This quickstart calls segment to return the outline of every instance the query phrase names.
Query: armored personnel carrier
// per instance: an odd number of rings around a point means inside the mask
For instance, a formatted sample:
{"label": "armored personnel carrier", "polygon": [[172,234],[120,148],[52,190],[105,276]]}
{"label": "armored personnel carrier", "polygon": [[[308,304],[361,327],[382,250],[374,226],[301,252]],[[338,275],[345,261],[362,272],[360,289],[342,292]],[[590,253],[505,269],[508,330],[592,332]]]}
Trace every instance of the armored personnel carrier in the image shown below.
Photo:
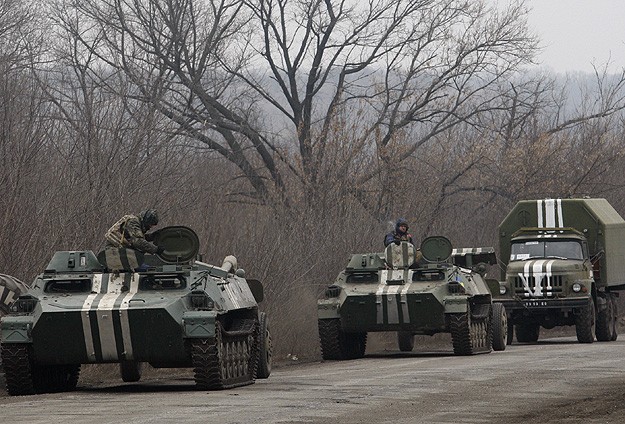
{"label": "armored personnel carrier", "polygon": [[[400,351],[411,351],[414,346],[414,335],[431,335],[444,332],[451,333],[454,353],[458,355],[471,355],[505,349],[505,311],[500,307],[493,308],[491,293],[482,275],[467,268],[452,263],[452,244],[443,236],[425,238],[419,250],[423,258],[417,258],[418,252],[411,243],[390,244],[383,253],[353,254],[346,268],[326,290],[324,298],[318,301],[318,324],[323,359],[353,359],[362,357],[365,351],[368,332],[396,332]],[[470,260],[471,254],[465,249],[462,254],[465,262]]]}
{"label": "armored personnel carrier", "polygon": [[14,395],[73,390],[77,386],[81,364],[104,363],[119,363],[122,381],[138,381],[141,377],[141,364],[146,362],[157,368],[193,367],[197,387],[201,389],[224,389],[253,383],[255,378],[267,378],[271,370],[271,340],[267,317],[258,310],[258,302],[263,301],[263,288],[259,281],[246,279],[233,256],[227,256],[221,266],[214,266],[195,260],[199,247],[198,237],[190,228],[177,226],[164,228],[153,233],[153,241],[166,249],[160,256],[144,254],[128,249],[107,249],[96,256],[92,251],[57,251],[43,273],[36,277],[29,291],[18,298],[1,324],[1,351],[8,393]]}

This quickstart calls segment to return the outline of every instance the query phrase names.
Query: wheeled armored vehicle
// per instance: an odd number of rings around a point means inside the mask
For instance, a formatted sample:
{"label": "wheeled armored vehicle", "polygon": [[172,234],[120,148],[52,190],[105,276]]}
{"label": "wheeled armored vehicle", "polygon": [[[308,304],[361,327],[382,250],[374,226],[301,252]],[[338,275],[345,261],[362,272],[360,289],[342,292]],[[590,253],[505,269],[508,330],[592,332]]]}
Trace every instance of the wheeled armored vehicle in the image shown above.
{"label": "wheeled armored vehicle", "polygon": [[164,253],[157,255],[142,254],[134,250],[108,248],[97,256],[91,251],[61,251],[54,254],[48,266],[34,281],[29,291],[18,298],[1,324],[1,351],[8,393],[14,395],[73,390],[77,386],[81,364],[119,363],[122,381],[131,382],[141,379],[141,364],[146,362],[157,368],[193,367],[196,386],[201,389],[224,389],[253,383],[256,378],[267,378],[271,370],[271,339],[266,315],[258,310],[258,302],[263,301],[263,288],[259,281],[244,278],[244,271],[237,268],[236,258],[228,255],[221,266],[214,266],[195,260],[199,247],[198,237],[189,227],[165,227],[153,233],[154,243],[165,248]]}
{"label": "wheeled armored vehicle", "polygon": [[452,245],[446,237],[437,236],[424,239],[419,252],[411,243],[389,244],[383,253],[353,254],[346,268],[325,291],[324,298],[318,301],[318,325],[323,359],[353,359],[362,357],[365,351],[368,332],[396,332],[400,351],[411,351],[414,346],[414,335],[432,335],[438,333],[451,333],[454,354],[469,355],[506,349],[506,315],[501,305],[493,305],[491,293],[483,275],[473,270],[471,249],[464,249],[457,252],[465,266],[454,265]]}

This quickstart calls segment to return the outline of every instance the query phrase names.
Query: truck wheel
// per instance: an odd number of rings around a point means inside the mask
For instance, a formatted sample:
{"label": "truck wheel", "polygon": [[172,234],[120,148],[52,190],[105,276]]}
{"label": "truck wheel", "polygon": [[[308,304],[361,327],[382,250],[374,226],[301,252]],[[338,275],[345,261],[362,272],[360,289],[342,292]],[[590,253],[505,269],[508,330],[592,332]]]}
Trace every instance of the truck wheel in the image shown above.
{"label": "truck wheel", "polygon": [[578,342],[583,343],[593,343],[595,336],[595,307],[593,299],[590,298],[586,307],[581,308],[579,309],[575,318],[575,325]]}
{"label": "truck wheel", "polygon": [[410,332],[402,331],[398,331],[397,336],[398,344],[400,351],[404,352],[408,352],[413,350],[414,346],[414,335]]}
{"label": "truck wheel", "polygon": [[538,340],[540,331],[540,325],[533,323],[522,323],[515,326],[516,337],[518,342],[535,342]]}
{"label": "truck wheel", "polygon": [[510,322],[508,322],[507,325],[507,345],[511,345],[513,343],[514,329],[514,325]]}
{"label": "truck wheel", "polygon": [[507,316],[503,304],[499,303],[493,303],[492,307],[493,309],[492,325],[493,333],[492,344],[493,350],[497,351],[501,351],[505,350],[507,342],[508,336],[508,331]]}
{"label": "truck wheel", "polygon": [[597,311],[595,330],[597,341],[611,341],[613,336],[614,326],[614,318],[612,296],[604,293],[596,295],[601,298],[603,303],[605,303],[605,307],[601,311]]}
{"label": "truck wheel", "polygon": [[612,304],[613,318],[613,328],[611,341],[616,341],[618,336],[618,330],[617,332],[618,322],[618,307],[617,298],[614,294],[610,298]]}

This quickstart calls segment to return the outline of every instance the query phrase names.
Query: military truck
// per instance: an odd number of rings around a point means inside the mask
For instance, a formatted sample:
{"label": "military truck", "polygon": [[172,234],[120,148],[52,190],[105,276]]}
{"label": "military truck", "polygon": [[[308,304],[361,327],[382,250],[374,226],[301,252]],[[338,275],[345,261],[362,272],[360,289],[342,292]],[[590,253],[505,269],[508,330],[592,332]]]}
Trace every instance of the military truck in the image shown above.
{"label": "military truck", "polygon": [[221,266],[214,266],[195,259],[199,248],[198,236],[189,227],[165,227],[153,233],[154,242],[166,250],[159,255],[142,254],[134,250],[108,248],[96,255],[90,250],[56,252],[47,267],[34,281],[29,291],[19,296],[1,323],[1,351],[8,393],[16,395],[73,390],[77,385],[81,364],[119,363],[121,377],[124,382],[136,382],[141,378],[141,363],[148,363],[157,368],[193,367],[196,386],[201,389],[224,389],[253,383],[255,378],[267,378],[271,370],[271,339],[267,317],[257,306],[263,299],[263,287],[259,281],[244,278],[244,271],[238,268],[235,256],[227,256]]}
{"label": "military truck", "polygon": [[[409,242],[392,243],[381,253],[352,254],[346,267],[325,291],[324,298],[318,301],[318,324],[322,355],[324,359],[352,359],[364,357],[368,332],[396,332],[399,351],[411,351],[414,347],[414,335],[431,335],[444,332],[451,333],[454,353],[458,355],[470,355],[480,353],[490,353],[493,347],[497,350],[505,350],[505,314],[501,305],[493,307],[491,292],[480,274],[452,263],[452,245],[444,236],[427,237],[422,243],[419,251]],[[465,260],[470,257],[471,253],[465,253]],[[493,344],[493,335],[497,341]]]}
{"label": "military truck", "polygon": [[558,326],[575,325],[577,340],[582,343],[592,343],[596,339],[600,341],[612,341],[617,339],[617,296],[625,287],[625,221],[604,198],[572,198],[565,199],[526,200],[518,202],[499,226],[500,253],[504,264],[500,286],[500,294],[495,301],[504,305],[507,313],[509,326],[508,341],[512,340],[513,328],[518,342],[534,342],[538,340],[541,327],[548,329]]}

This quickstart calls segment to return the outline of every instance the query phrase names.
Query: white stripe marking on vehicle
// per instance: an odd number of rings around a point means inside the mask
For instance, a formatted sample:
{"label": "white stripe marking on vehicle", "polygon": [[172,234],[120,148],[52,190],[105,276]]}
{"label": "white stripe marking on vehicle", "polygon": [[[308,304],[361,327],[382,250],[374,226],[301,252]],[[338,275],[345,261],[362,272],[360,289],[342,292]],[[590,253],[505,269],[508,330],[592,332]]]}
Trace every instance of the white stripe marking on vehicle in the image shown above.
{"label": "white stripe marking on vehicle", "polygon": [[400,292],[400,300],[402,309],[403,323],[410,323],[410,319],[408,306],[407,299],[407,293],[410,287],[412,275],[409,272],[409,279],[406,281],[409,281],[402,289]]}
{"label": "white stripe marking on vehicle", "polygon": [[91,329],[89,313],[93,302],[98,295],[101,289],[102,275],[100,274],[94,274],[92,285],[92,292],[85,300],[81,309],[81,318],[85,343],[86,353],[89,360],[95,362],[96,360],[95,348],[93,342],[93,337]]}
{"label": "white stripe marking on vehicle", "polygon": [[555,205],[555,201],[552,199],[548,199],[546,200],[545,201],[545,226],[548,228],[552,228],[556,227]]}
{"label": "white stripe marking on vehicle", "polygon": [[398,309],[397,298],[396,294],[401,287],[397,285],[389,286],[386,294],[387,300],[388,323],[391,324],[399,323],[399,314]]}
{"label": "white stripe marking on vehicle", "polygon": [[537,203],[537,225],[540,229],[540,227],[544,227],[543,212],[543,202],[542,200],[538,200]]}
{"label": "white stripe marking on vehicle", "polygon": [[562,201],[561,199],[557,199],[557,207],[559,219],[559,227],[562,228],[564,227],[563,216],[562,205]]}
{"label": "white stripe marking on vehicle", "polygon": [[378,325],[383,323],[383,304],[382,306],[383,299],[383,295],[386,288],[386,282],[388,273],[385,269],[380,272],[380,282],[378,288],[376,292],[376,298],[377,320]]}
{"label": "white stripe marking on vehicle", "polygon": [[547,262],[546,269],[546,280],[547,278],[546,285],[546,296],[552,297],[551,296],[553,295],[552,290],[551,280],[552,274],[552,266],[555,260],[551,260]]}
{"label": "white stripe marking on vehicle", "polygon": [[122,338],[124,345],[124,360],[130,360],[134,359],[134,354],[132,346],[130,327],[129,323],[128,310],[132,297],[137,293],[139,278],[138,274],[133,274],[130,285],[130,289],[123,299],[119,309],[120,321],[122,333]]}

